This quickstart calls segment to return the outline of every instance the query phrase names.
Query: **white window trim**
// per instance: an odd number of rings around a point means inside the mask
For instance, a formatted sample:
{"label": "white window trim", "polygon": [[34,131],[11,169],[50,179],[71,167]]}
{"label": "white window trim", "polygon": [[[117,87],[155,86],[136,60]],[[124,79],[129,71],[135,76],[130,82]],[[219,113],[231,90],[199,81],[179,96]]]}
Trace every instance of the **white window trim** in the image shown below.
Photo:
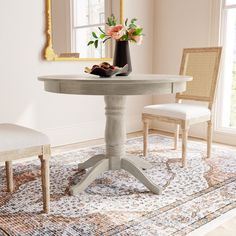
{"label": "white window trim", "polygon": [[[222,68],[220,68],[219,75],[219,80],[216,99],[215,108],[213,112],[214,118],[214,141],[231,145],[236,145],[236,129],[233,128],[221,127],[221,118],[216,114],[220,114],[222,109],[221,106],[220,101],[222,100],[223,94],[223,90],[221,89],[224,81],[221,78],[222,72]],[[212,10],[211,14],[211,18],[210,37],[209,36],[210,41],[210,45],[222,45],[223,40],[221,31],[222,29],[222,25],[225,19],[224,20],[224,16],[222,13],[222,8],[224,3],[223,1],[225,0],[212,0],[211,5],[212,5],[211,10]],[[224,56],[222,53],[222,60],[221,65],[223,65],[224,64],[223,60]]]}
{"label": "white window trim", "polygon": [[[104,24],[99,24],[101,23],[88,25],[79,26],[75,26],[74,23],[74,13],[75,15],[74,8],[74,1],[72,0],[70,0],[71,24],[71,30],[70,34],[71,36],[70,40],[71,50],[76,51],[76,29],[79,29],[93,27],[105,26],[105,28],[107,28],[106,21],[107,17],[111,15],[113,8],[113,2],[109,0],[105,0],[105,12],[106,10],[105,20]],[[106,58],[107,58],[111,57],[112,49],[112,45],[108,43],[106,45],[106,54],[107,54]]]}

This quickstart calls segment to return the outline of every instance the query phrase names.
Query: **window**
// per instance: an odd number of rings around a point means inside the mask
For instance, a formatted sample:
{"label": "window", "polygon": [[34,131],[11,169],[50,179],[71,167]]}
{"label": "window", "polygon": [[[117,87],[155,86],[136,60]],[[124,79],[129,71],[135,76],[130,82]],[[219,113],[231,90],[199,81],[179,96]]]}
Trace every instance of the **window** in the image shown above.
{"label": "window", "polygon": [[91,34],[93,31],[97,32],[99,26],[105,31],[105,20],[106,22],[105,9],[107,8],[106,4],[107,0],[73,0],[72,5],[73,16],[72,23],[72,51],[80,53],[80,57],[85,58],[102,58],[107,56],[108,44],[100,44],[96,50],[93,46],[87,47],[87,43],[91,40]]}
{"label": "window", "polygon": [[236,132],[236,0],[224,0],[223,3],[222,19],[221,36],[222,44],[224,48],[223,64],[222,75],[222,82],[220,86],[221,94],[220,98],[218,102],[220,104],[220,108],[218,113],[219,119],[218,124],[219,128],[230,131]]}

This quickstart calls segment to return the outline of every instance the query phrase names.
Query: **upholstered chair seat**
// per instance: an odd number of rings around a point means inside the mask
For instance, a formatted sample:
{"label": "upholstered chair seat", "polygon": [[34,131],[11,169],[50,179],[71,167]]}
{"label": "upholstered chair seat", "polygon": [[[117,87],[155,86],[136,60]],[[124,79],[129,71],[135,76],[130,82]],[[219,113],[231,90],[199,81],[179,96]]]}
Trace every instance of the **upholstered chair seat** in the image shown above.
{"label": "upholstered chair seat", "polygon": [[5,162],[6,169],[7,183],[7,190],[12,193],[14,190],[13,172],[12,163],[15,160],[28,157],[37,156],[40,158],[41,164],[42,192],[43,192],[43,209],[45,213],[49,212],[50,195],[49,188],[49,167],[50,149],[50,145],[49,138],[44,134],[29,128],[24,127],[13,124],[9,124],[0,124],[0,162]]}
{"label": "upholstered chair seat", "polygon": [[21,149],[38,146],[43,145],[48,145],[50,144],[49,139],[45,134],[39,132],[32,129],[20,126],[13,124],[9,124],[5,123],[7,124],[0,124],[0,152],[12,151],[13,150]]}
{"label": "upholstered chair seat", "polygon": [[198,105],[179,103],[174,103],[170,104],[165,104],[151,105],[144,107],[143,112],[143,113],[148,114],[162,116],[175,118],[185,120],[190,120],[201,117],[207,119],[205,120],[209,120],[211,116],[211,111],[206,107]]}

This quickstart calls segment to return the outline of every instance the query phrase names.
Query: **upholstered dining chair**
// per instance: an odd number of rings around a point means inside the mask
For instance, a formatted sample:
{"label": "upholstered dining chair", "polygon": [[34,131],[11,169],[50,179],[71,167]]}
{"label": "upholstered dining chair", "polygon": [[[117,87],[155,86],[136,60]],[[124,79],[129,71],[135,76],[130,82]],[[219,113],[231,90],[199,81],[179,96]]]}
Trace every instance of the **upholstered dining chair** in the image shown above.
{"label": "upholstered dining chair", "polygon": [[[179,127],[181,127],[182,133],[182,166],[186,167],[186,162],[187,144],[188,132],[191,125],[203,122],[207,122],[208,126],[207,131],[207,157],[211,157],[212,133],[212,109],[214,101],[216,87],[220,62],[222,47],[210,47],[208,48],[191,48],[183,50],[182,60],[180,70],[180,75],[185,75],[192,76],[193,80],[187,83],[187,87],[185,92],[176,94],[176,103],[166,104],[151,105],[144,107],[142,115],[143,126],[144,128],[143,133],[144,143],[143,148],[144,156],[147,156],[148,146],[148,136],[149,120],[159,120],[165,122],[176,124],[175,141],[175,149],[177,149],[179,136]],[[198,104],[181,103],[182,100],[193,100],[201,102],[208,102],[208,107]]]}
{"label": "upholstered dining chair", "polygon": [[8,192],[13,192],[14,190],[12,161],[34,156],[40,157],[41,165],[42,190],[43,194],[43,212],[48,213],[50,209],[49,203],[50,205],[49,178],[49,168],[50,148],[50,144],[49,140],[47,136],[35,130],[13,124],[0,124],[0,162],[5,162],[6,171],[7,187]]}

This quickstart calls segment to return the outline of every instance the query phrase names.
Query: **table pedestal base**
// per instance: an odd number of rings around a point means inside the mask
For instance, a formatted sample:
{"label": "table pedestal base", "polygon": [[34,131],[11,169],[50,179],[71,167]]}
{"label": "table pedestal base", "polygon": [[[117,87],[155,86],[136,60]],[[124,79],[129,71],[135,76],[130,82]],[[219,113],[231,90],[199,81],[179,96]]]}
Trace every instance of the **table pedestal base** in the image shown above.
{"label": "table pedestal base", "polygon": [[105,96],[106,112],[105,111],[106,117],[105,142],[106,142],[106,155],[97,155],[92,157],[83,163],[79,164],[79,169],[85,169],[91,167],[91,169],[78,184],[71,187],[70,192],[72,195],[76,195],[84,190],[102,173],[109,170],[118,170],[123,169],[130,173],[146,186],[150,191],[156,194],[161,194],[161,189],[156,185],[147,177],[143,171],[143,169],[147,169],[151,167],[151,164],[144,160],[140,158],[133,156],[127,156],[125,149],[126,136],[125,117],[125,108],[126,96],[118,96],[108,95],[110,96]]}
{"label": "table pedestal base", "polygon": [[[83,178],[78,184],[71,187],[70,190],[71,195],[75,195],[84,191],[96,178],[98,176],[104,172],[110,170],[114,170],[116,169],[111,169],[109,163],[109,159],[108,157],[107,159],[105,155],[97,155],[92,157],[83,163],[79,164],[78,168],[81,169],[86,169],[92,167],[92,168]],[[150,191],[156,194],[160,194],[161,193],[161,189],[150,180],[143,171],[143,170],[147,169],[151,167],[151,164],[144,160],[140,158],[133,156],[128,156],[124,158],[121,158],[121,169],[128,171],[130,173],[146,186]]]}

